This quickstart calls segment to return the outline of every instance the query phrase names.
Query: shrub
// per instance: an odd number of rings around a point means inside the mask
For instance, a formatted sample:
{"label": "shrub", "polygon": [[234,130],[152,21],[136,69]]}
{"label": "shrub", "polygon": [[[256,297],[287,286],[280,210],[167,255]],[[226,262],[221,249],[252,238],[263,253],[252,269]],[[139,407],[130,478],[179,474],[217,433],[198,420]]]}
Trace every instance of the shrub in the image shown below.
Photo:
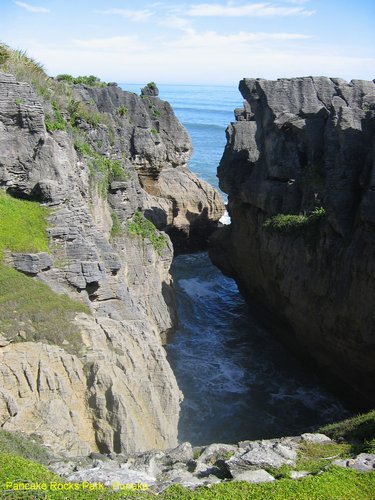
{"label": "shrub", "polygon": [[132,220],[128,221],[127,228],[128,226],[128,232],[132,235],[137,236],[143,239],[148,239],[151,243],[154,248],[160,256],[166,246],[167,242],[165,234],[160,234],[152,222],[145,218],[141,211],[137,211],[134,215]]}
{"label": "shrub", "polygon": [[56,76],[56,80],[59,81],[63,81],[70,84],[81,84],[93,87],[105,87],[106,83],[102,82],[99,78],[93,75],[87,76],[83,76],[73,77],[72,75],[66,74],[60,74]]}

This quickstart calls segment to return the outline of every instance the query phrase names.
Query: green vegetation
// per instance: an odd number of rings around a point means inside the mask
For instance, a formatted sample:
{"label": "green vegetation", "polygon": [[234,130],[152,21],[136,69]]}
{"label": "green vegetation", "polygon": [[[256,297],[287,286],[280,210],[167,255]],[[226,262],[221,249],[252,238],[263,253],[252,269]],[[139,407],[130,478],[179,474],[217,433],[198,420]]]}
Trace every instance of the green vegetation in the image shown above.
{"label": "green vegetation", "polygon": [[263,224],[264,227],[271,230],[281,232],[289,232],[293,230],[301,228],[306,227],[312,223],[317,221],[321,219],[326,213],[324,207],[317,207],[309,215],[305,214],[279,214],[265,220]]}
{"label": "green vegetation", "polygon": [[42,446],[37,442],[32,440],[28,437],[23,436],[21,433],[12,432],[8,432],[0,428],[0,454],[11,454],[35,461],[41,463],[47,463],[50,457],[50,455],[46,448]]}
{"label": "green vegetation", "polygon": [[122,105],[117,108],[117,114],[122,117],[127,116],[128,114],[128,108],[123,105]]}
{"label": "green vegetation", "polygon": [[130,234],[144,239],[148,239],[151,243],[155,250],[161,255],[167,243],[166,237],[164,234],[160,234],[152,222],[145,218],[141,211],[137,211],[134,215],[132,220],[128,221],[127,227]]}
{"label": "green vegetation", "polygon": [[51,117],[49,114],[46,114],[45,119],[45,124],[47,131],[51,132],[57,130],[65,130],[66,128],[66,122],[62,114],[59,104],[55,101],[52,102],[52,107],[54,114],[55,115]]}
{"label": "green vegetation", "polygon": [[106,83],[101,81],[98,77],[92,75],[88,76],[83,76],[73,77],[72,75],[66,74],[61,74],[56,76],[56,80],[65,82],[69,84],[81,84],[93,87],[106,87]]}
{"label": "green vegetation", "polygon": [[48,251],[48,241],[46,236],[48,209],[37,203],[25,200],[16,199],[8,195],[0,190],[0,258],[2,258],[3,251],[7,248],[15,252],[39,252]]}
{"label": "green vegetation", "polygon": [[27,341],[41,341],[62,346],[69,352],[77,352],[81,345],[81,338],[79,330],[71,321],[78,312],[89,312],[88,307],[71,299],[67,296],[53,293],[47,285],[28,277],[12,268],[6,266],[1,263],[5,249],[15,252],[39,252],[48,251],[48,242],[46,233],[48,210],[37,203],[24,200],[15,199],[1,191],[0,194],[0,330],[5,337],[14,342]]}
{"label": "green vegetation", "polygon": [[157,88],[157,87],[156,83],[152,81],[152,82],[147,83],[146,87],[151,88],[149,89],[153,89]]}
{"label": "green vegetation", "polygon": [[14,50],[3,44],[0,44],[0,70],[15,75],[17,80],[29,83],[33,86],[37,94],[44,99],[49,100],[53,97],[54,92],[52,79],[47,76],[44,70],[43,65],[36,61],[32,58],[28,57],[26,51],[18,50]]}
{"label": "green vegetation", "polygon": [[111,237],[121,236],[124,232],[121,222],[118,216],[115,212],[112,212],[111,215],[112,220]]}
{"label": "green vegetation", "polygon": [[74,146],[77,152],[88,160],[90,171],[94,179],[98,181],[99,188],[99,192],[104,198],[107,194],[109,185],[112,180],[119,180],[125,181],[129,179],[129,175],[124,171],[120,160],[112,160],[96,152],[91,145],[85,142],[76,141]]}
{"label": "green vegetation", "polygon": [[349,442],[353,442],[357,448],[360,447],[364,449],[362,451],[370,453],[375,453],[375,409],[365,414],[361,414],[337,423],[326,425],[320,428],[319,431],[327,435],[333,439],[337,439],[342,438]]}
{"label": "green vegetation", "polygon": [[[179,485],[173,486],[164,491],[160,497],[164,500],[216,499],[229,500],[269,500],[345,500],[350,499],[373,500],[375,488],[375,473],[365,473],[334,467],[326,472],[318,475],[297,480],[283,479],[272,483],[254,484],[243,482],[232,482],[219,484],[194,490],[187,490]],[[53,483],[64,484],[64,480],[52,473],[44,466],[16,456],[4,454],[0,454],[0,489],[5,490],[10,482],[21,483],[44,483],[53,490]],[[37,498],[54,499],[89,499],[132,498],[153,499],[156,495],[145,492],[129,492],[114,493],[110,491],[91,491],[81,490],[75,491],[55,491],[39,492]],[[21,495],[17,498],[27,498]]]}
{"label": "green vegetation", "polygon": [[151,128],[150,132],[152,133],[150,134],[157,135],[158,133],[158,132],[155,128]]}
{"label": "green vegetation", "polygon": [[97,111],[92,109],[86,104],[81,101],[71,98],[67,105],[67,111],[70,117],[70,123],[72,127],[79,127],[80,122],[84,121],[96,129],[100,124],[104,124],[110,128],[111,126],[110,122],[106,114]]}

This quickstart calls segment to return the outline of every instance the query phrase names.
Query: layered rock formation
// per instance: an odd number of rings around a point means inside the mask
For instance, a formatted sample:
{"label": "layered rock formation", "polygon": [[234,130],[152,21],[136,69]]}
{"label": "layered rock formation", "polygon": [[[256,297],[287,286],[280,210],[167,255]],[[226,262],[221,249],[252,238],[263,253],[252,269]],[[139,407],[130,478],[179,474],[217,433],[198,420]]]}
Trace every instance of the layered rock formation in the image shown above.
{"label": "layered rock formation", "polygon": [[339,79],[306,77],[273,81],[258,79],[245,79],[240,82],[240,90],[245,100],[244,108],[235,111],[236,121],[227,128],[227,143],[218,171],[221,188],[229,194],[228,208],[233,224],[215,233],[210,253],[215,264],[226,274],[233,277],[249,303],[256,307],[291,346],[296,347],[299,353],[313,360],[327,376],[339,381],[344,394],[354,396],[355,405],[373,406],[375,399],[375,318],[374,314],[375,276],[375,84],[356,80],[349,83]]}
{"label": "layered rock formation", "polygon": [[[192,220],[198,220],[206,232],[221,215],[222,203],[212,189],[201,190],[202,183],[187,170],[186,163],[191,152],[190,139],[168,104],[155,97],[141,97],[123,91],[114,84],[99,88],[83,86],[64,88],[69,98],[68,107],[40,100],[31,86],[7,74],[0,74],[0,187],[14,196],[41,201],[52,209],[48,222],[50,254],[6,254],[6,261],[32,278],[45,281],[56,293],[65,293],[89,306],[91,314],[80,313],[74,320],[80,334],[74,347],[66,340],[60,345],[30,342],[27,332],[10,339],[0,338],[0,425],[6,430],[20,430],[38,436],[56,451],[81,456],[91,451],[119,452],[171,447],[177,444],[177,428],[181,396],[161,342],[176,324],[174,298],[169,270],[173,254],[170,239],[151,227],[150,238],[138,228],[130,232],[128,221],[141,210],[162,228],[178,230],[189,243]],[[46,131],[46,119],[58,121],[58,126],[52,123]],[[174,180],[168,185],[168,176]]]}
{"label": "layered rock formation", "polygon": [[[217,222],[224,213],[224,204],[218,193],[211,185],[200,179],[186,167],[192,151],[191,140],[184,128],[176,118],[169,103],[160,99],[156,87],[143,89],[140,97],[135,94],[123,91],[114,84],[100,90],[88,87],[78,87],[77,92],[82,100],[87,103],[96,103],[98,111],[109,113],[115,122],[114,127],[121,130],[119,150],[123,156],[131,161],[137,172],[137,180],[144,191],[142,197],[138,195],[136,203],[144,210],[145,216],[155,224],[157,228],[169,234],[177,251],[207,248],[207,238],[217,226]],[[111,201],[115,204],[115,196],[122,187],[116,184],[111,187]],[[125,110],[123,116],[119,115],[119,110]]]}

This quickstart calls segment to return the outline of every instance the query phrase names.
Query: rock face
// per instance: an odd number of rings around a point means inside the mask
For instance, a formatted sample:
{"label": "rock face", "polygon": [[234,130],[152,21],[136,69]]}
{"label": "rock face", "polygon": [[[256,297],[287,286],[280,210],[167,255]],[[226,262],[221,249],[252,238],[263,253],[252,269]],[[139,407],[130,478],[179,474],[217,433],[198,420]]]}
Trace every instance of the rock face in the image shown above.
{"label": "rock face", "polygon": [[352,396],[357,406],[373,406],[375,399],[375,318],[374,314],[375,278],[375,83],[355,80],[349,84],[339,79],[305,77],[272,81],[257,79],[245,79],[240,82],[240,90],[245,100],[244,108],[235,110],[236,121],[227,128],[227,143],[218,171],[221,188],[229,194],[229,208],[232,224],[216,233],[212,240],[210,255],[215,264],[226,274],[234,278],[248,302],[258,309],[289,344],[314,361],[330,379],[338,380],[348,396]]}
{"label": "rock face", "polygon": [[[80,99],[88,103],[96,102],[98,111],[108,113],[115,121],[115,127],[121,127],[119,150],[122,156],[129,158],[136,171],[139,182],[144,191],[144,196],[137,196],[136,204],[143,207],[145,216],[155,224],[157,228],[169,233],[176,250],[199,249],[207,247],[207,241],[224,212],[224,204],[218,192],[210,185],[188,170],[187,166],[192,150],[191,140],[184,128],[176,118],[169,103],[160,99],[157,87],[153,85],[143,88],[140,97],[132,93],[124,92],[118,87],[109,86],[99,91],[95,88],[81,87],[77,89]],[[112,202],[117,212],[118,192],[125,187],[115,183],[112,187]],[[119,110],[127,110],[122,116],[118,116]]]}
{"label": "rock face", "polygon": [[[140,209],[162,229],[181,231],[188,245],[194,221],[206,231],[221,214],[222,203],[213,189],[207,187],[187,170],[186,163],[191,152],[190,139],[168,104],[153,95],[140,97],[123,91],[113,84],[103,88],[76,86],[69,102],[70,116],[62,109],[63,120],[73,123],[64,130],[46,131],[46,103],[42,103],[29,84],[17,81],[12,75],[0,74],[0,187],[15,196],[41,201],[52,209],[48,222],[50,253],[6,254],[6,262],[35,279],[45,282],[57,293],[65,293],[89,306],[91,314],[80,314],[74,319],[81,336],[76,352],[66,351],[63,346],[27,342],[17,344],[0,336],[0,425],[7,430],[23,429],[26,433],[36,435],[55,450],[72,455],[81,455],[93,451],[121,453],[155,448],[164,449],[177,445],[177,428],[181,395],[161,344],[176,325],[173,289],[169,270],[173,254],[171,242],[154,228],[152,234],[163,243],[157,248],[151,238],[129,232],[128,222]],[[168,186],[168,178],[175,183]]]}

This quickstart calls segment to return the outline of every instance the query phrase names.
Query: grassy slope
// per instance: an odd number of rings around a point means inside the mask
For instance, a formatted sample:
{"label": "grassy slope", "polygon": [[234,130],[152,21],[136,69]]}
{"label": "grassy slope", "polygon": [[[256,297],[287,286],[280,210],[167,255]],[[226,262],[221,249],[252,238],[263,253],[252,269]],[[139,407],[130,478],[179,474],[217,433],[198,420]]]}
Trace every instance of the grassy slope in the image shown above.
{"label": "grassy slope", "polygon": [[[7,338],[16,341],[26,340],[35,341],[43,341],[57,345],[63,345],[68,351],[75,352],[79,349],[81,342],[80,333],[71,321],[77,312],[88,312],[88,308],[83,304],[74,301],[67,296],[53,293],[48,286],[13,269],[1,264],[3,254],[6,249],[16,252],[31,252],[48,251],[48,244],[46,232],[48,210],[37,203],[15,199],[0,191],[0,332]],[[16,335],[21,331],[22,337]]]}

